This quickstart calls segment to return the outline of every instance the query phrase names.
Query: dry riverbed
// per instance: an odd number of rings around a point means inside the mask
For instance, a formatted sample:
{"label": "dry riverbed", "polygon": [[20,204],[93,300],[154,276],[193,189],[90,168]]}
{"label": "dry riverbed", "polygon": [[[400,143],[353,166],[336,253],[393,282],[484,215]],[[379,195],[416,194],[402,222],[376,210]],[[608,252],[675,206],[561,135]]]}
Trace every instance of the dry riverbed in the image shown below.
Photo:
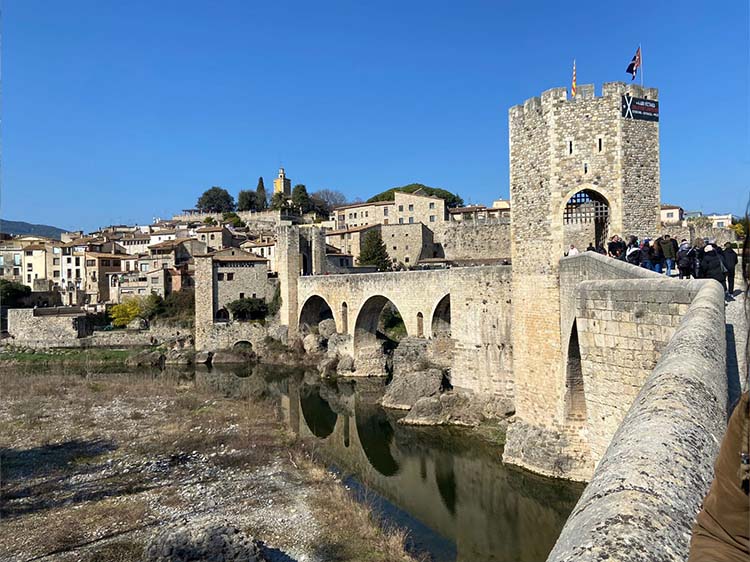
{"label": "dry riverbed", "polygon": [[192,378],[166,374],[150,375],[77,374],[57,372],[29,374],[5,367],[0,372],[0,560],[12,562],[39,560],[102,562],[141,561],[146,544],[166,526],[229,524],[263,542],[263,553],[269,561],[413,561],[403,550],[404,534],[396,529],[382,530],[368,509],[352,500],[343,485],[294,441],[277,416],[276,405],[268,401],[231,399],[209,389],[197,387]]}

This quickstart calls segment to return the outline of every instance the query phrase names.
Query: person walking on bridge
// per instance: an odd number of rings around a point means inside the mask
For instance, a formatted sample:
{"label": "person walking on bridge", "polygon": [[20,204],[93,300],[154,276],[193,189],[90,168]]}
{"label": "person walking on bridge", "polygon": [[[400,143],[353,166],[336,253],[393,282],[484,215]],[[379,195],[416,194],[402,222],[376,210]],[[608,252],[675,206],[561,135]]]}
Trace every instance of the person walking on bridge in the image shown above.
{"label": "person walking on bridge", "polygon": [[664,234],[662,238],[660,239],[659,244],[663,258],[665,262],[666,270],[665,272],[667,277],[671,277],[672,271],[677,254],[678,249],[676,240],[672,239],[669,234]]}
{"label": "person walking on bridge", "polygon": [[730,242],[726,242],[724,248],[724,262],[727,270],[726,275],[727,295],[733,298],[736,268],[738,261],[738,257]]}

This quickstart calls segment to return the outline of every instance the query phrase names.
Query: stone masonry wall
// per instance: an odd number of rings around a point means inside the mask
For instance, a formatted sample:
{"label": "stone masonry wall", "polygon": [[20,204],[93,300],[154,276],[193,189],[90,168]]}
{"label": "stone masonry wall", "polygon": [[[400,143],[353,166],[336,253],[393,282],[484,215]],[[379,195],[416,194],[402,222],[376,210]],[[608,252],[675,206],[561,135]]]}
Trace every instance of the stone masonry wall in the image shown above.
{"label": "stone masonry wall", "polygon": [[8,331],[12,339],[6,344],[39,348],[62,347],[67,347],[76,342],[83,334],[79,328],[81,320],[85,322],[85,317],[80,317],[64,315],[58,316],[49,315],[41,316],[34,316],[34,309],[8,309]]}
{"label": "stone masonry wall", "polygon": [[493,395],[513,400],[513,382],[511,330],[511,266],[493,266],[474,268],[454,268],[450,270],[451,318],[451,337],[455,341],[451,374],[453,387],[470,389],[485,396]]}
{"label": "stone masonry wall", "polygon": [[472,259],[509,259],[511,255],[510,240],[510,220],[503,220],[498,222],[488,223],[476,223],[472,221],[465,221],[457,222],[447,221],[430,226],[434,234],[434,244],[442,248],[442,256],[449,260]]}
{"label": "stone masonry wall", "polygon": [[647,560],[682,562],[688,557],[691,526],[712,480],[714,463],[726,428],[727,389],[724,303],[722,291],[717,283],[705,282],[664,351],[654,371],[649,375],[619,428],[548,558],[548,562],[593,562],[607,559],[625,562]]}
{"label": "stone masonry wall", "polygon": [[593,464],[598,463],[633,401],[660,358],[663,350],[672,337],[694,298],[707,281],[666,282],[661,279],[645,280],[585,281],[577,287],[577,329],[583,380],[583,391],[586,408],[588,439]]}

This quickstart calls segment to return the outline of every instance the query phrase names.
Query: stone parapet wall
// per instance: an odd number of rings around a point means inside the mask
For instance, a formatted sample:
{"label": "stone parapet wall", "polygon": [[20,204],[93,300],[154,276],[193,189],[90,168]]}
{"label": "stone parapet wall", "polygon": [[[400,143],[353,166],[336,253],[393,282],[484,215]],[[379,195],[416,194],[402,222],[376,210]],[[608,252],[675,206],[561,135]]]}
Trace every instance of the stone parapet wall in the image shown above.
{"label": "stone parapet wall", "polygon": [[[269,226],[275,227],[280,225],[283,219],[280,211],[274,210],[267,210],[265,211],[240,211],[236,214],[246,223],[265,223]],[[196,222],[203,222],[210,217],[218,222],[223,220],[222,213],[195,213],[193,214],[179,214],[172,217],[173,221]]]}
{"label": "stone parapet wall", "polygon": [[700,289],[653,371],[648,377],[615,435],[547,560],[551,562],[618,560],[623,562],[647,560],[684,561],[688,557],[691,526],[712,480],[714,464],[727,423],[727,392],[724,299],[719,284],[706,282]]}
{"label": "stone parapet wall", "polygon": [[3,343],[7,345],[41,348],[66,347],[77,346],[76,342],[86,334],[85,323],[85,315],[34,315],[34,309],[8,309],[8,331],[11,337]]}
{"label": "stone parapet wall", "polygon": [[693,243],[700,239],[716,240],[716,243],[723,246],[727,242],[737,242],[736,234],[730,229],[726,228],[700,227],[675,225],[666,225],[661,228],[660,234],[668,234],[679,242],[680,240],[685,239]]}
{"label": "stone parapet wall", "polygon": [[196,351],[230,349],[239,341],[247,341],[256,349],[263,347],[265,339],[272,330],[264,324],[257,322],[244,322],[231,321],[227,322],[220,322],[196,326]]}

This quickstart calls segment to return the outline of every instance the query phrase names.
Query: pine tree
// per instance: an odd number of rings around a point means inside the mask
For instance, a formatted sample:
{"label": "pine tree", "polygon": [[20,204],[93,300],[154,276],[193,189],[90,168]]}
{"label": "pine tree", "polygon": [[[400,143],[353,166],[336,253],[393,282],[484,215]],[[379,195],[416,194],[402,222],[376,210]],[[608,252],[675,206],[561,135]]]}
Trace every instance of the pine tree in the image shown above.
{"label": "pine tree", "polygon": [[305,213],[311,210],[312,204],[310,197],[306,189],[306,186],[302,184],[296,184],[292,191],[292,202],[294,207],[301,213]]}
{"label": "pine tree", "polygon": [[392,261],[388,255],[386,247],[379,232],[374,229],[367,232],[364,237],[361,248],[359,260],[359,265],[368,265],[377,267],[378,271],[387,271],[392,269]]}
{"label": "pine tree", "polygon": [[268,207],[267,194],[265,189],[263,177],[261,176],[258,181],[255,200],[257,210],[263,210]]}

